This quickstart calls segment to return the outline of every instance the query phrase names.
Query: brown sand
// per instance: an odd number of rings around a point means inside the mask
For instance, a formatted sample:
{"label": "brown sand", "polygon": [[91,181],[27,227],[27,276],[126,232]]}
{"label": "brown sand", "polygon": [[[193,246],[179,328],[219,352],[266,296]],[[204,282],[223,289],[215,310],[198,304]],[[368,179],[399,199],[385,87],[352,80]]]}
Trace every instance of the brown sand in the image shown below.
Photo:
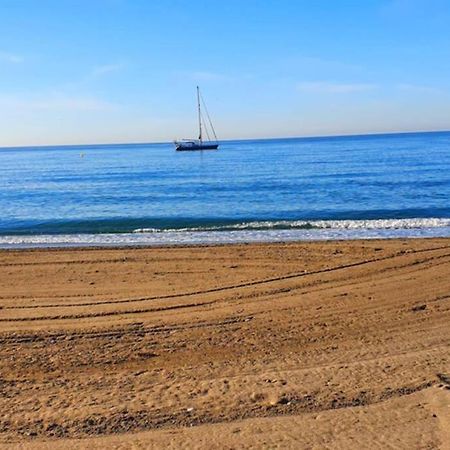
{"label": "brown sand", "polygon": [[196,247],[192,248],[0,251],[0,447],[9,448],[344,448],[450,448],[450,239],[365,241]]}

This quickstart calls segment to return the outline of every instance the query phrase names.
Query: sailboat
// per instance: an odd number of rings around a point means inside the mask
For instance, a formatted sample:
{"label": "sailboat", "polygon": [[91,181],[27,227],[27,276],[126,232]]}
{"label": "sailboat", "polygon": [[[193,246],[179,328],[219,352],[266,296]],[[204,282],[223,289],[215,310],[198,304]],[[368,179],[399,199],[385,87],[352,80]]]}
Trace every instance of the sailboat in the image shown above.
{"label": "sailboat", "polygon": [[[197,85],[197,101],[198,113],[199,131],[199,135],[198,139],[194,140],[188,140],[184,139],[179,141],[174,141],[176,151],[185,151],[208,150],[214,150],[218,149],[219,144],[217,138],[214,128],[204,101],[200,93],[199,87]],[[201,104],[203,104],[212,134],[213,138],[211,140],[206,121],[204,119],[201,108]],[[203,140],[203,130],[206,132],[207,140]],[[203,127],[201,126],[203,121]]]}

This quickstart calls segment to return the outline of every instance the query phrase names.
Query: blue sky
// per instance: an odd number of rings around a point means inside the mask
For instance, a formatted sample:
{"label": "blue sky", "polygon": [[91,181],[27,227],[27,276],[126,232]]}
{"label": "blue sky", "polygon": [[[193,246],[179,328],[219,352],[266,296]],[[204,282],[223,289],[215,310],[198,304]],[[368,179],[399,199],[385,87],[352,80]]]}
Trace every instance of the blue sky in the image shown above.
{"label": "blue sky", "polygon": [[446,0],[166,0],[0,0],[0,146],[90,143],[167,141],[175,138],[196,136],[195,85],[201,86],[220,139],[450,129],[450,2]]}

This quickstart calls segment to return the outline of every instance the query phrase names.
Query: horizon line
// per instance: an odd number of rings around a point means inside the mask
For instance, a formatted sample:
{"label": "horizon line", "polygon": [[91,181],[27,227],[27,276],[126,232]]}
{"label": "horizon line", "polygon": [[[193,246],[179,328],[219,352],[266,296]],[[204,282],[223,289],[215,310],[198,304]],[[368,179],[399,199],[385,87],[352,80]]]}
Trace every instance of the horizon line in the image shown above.
{"label": "horizon line", "polygon": [[[219,145],[221,142],[250,141],[279,140],[284,139],[312,139],[335,138],[374,136],[393,135],[418,134],[449,133],[450,129],[436,129],[438,130],[392,131],[387,131],[360,133],[336,134],[313,135],[274,137],[246,138],[218,139]],[[136,145],[160,145],[171,144],[175,141],[150,141],[128,142],[111,142],[79,144],[48,144],[0,146],[0,150],[9,149],[36,149],[43,148],[64,147],[107,146]]]}

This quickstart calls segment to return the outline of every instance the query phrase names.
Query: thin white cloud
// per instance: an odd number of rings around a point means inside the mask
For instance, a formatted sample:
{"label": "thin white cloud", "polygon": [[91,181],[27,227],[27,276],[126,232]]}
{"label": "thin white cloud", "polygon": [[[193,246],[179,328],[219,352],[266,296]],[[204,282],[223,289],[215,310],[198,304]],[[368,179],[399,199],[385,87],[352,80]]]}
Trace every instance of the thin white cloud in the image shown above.
{"label": "thin white cloud", "polygon": [[28,96],[0,96],[0,108],[15,111],[25,112],[42,111],[109,111],[117,109],[116,105],[98,98],[87,96],[69,96],[62,94],[48,94],[50,95]]}
{"label": "thin white cloud", "polygon": [[8,52],[0,51],[0,62],[4,62],[12,64],[18,64],[23,63],[24,59],[22,56]]}
{"label": "thin white cloud", "polygon": [[296,88],[297,90],[302,92],[321,93],[341,94],[359,92],[369,91],[377,88],[377,85],[368,83],[340,83],[320,81],[311,81],[309,82],[303,82],[297,83]]}
{"label": "thin white cloud", "polygon": [[407,83],[401,83],[397,85],[397,88],[402,91],[419,93],[430,94],[442,94],[445,92],[444,91],[438,88],[430,86],[423,85],[419,85]]}
{"label": "thin white cloud", "polygon": [[125,64],[121,63],[116,63],[114,64],[107,64],[94,67],[91,73],[92,78],[93,77],[98,77],[102,76],[122,70],[125,66]]}
{"label": "thin white cloud", "polygon": [[359,71],[363,68],[360,65],[348,63],[348,62],[330,59],[315,56],[299,55],[288,58],[284,61],[290,64],[295,64],[299,65],[304,68],[311,68],[315,70],[328,70],[355,71]]}

